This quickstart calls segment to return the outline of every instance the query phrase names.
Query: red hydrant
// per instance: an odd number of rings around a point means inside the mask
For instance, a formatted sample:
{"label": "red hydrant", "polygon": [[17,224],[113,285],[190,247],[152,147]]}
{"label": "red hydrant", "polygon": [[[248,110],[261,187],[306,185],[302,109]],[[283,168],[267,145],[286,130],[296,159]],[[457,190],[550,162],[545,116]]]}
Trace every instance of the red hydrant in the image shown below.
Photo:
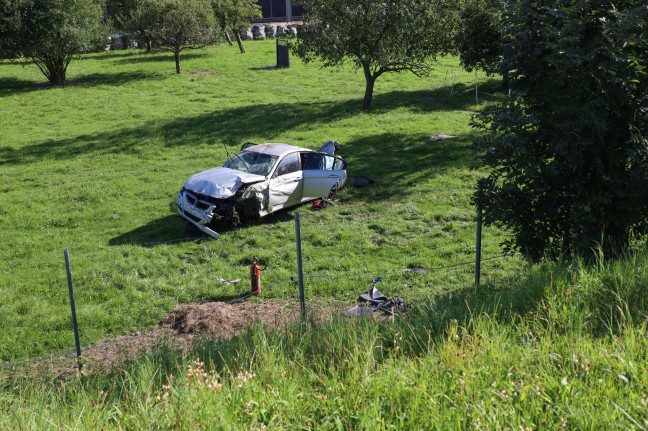
{"label": "red hydrant", "polygon": [[251,291],[252,295],[257,296],[261,296],[261,270],[256,257],[250,267]]}

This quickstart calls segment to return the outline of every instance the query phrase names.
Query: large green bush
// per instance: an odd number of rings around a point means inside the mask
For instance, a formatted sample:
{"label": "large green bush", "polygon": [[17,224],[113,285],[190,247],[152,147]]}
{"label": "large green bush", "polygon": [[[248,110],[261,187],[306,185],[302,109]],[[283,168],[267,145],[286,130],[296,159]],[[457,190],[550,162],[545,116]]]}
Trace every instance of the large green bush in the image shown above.
{"label": "large green bush", "polygon": [[74,55],[91,49],[101,43],[107,31],[102,22],[103,14],[100,4],[94,0],[2,0],[0,14],[0,23],[3,28],[0,32],[0,50],[7,54],[24,56],[32,59],[41,72],[45,75],[52,85],[64,86],[68,66]]}
{"label": "large green bush", "polygon": [[648,7],[641,0],[632,0],[621,3],[601,0],[546,0],[537,2],[519,2],[506,20],[503,71],[509,74],[512,96],[509,100],[480,112],[475,123],[485,134],[476,144],[484,164],[492,169],[490,175],[479,182],[474,201],[484,209],[486,223],[505,227],[513,234],[506,247],[519,249],[533,259],[566,255],[590,255],[595,245],[601,242],[605,251],[625,249],[634,234],[645,233],[648,227],[648,153],[647,149],[648,113]]}

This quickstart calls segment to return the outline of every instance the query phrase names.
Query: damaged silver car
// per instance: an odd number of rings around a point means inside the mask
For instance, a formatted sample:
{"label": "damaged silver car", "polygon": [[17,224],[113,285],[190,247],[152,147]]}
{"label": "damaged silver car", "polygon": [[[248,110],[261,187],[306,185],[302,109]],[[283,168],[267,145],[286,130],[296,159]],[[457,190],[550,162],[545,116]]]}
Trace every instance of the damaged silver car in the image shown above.
{"label": "damaged silver car", "polygon": [[329,141],[316,152],[308,149],[280,143],[270,143],[258,145],[244,145],[242,150],[220,167],[207,170],[191,176],[185,183],[177,197],[177,207],[179,214],[207,235],[216,238],[220,235],[216,231],[225,226],[239,226],[245,221],[265,216],[282,209],[319,198],[331,198],[344,184],[347,178],[345,161],[334,153],[339,145],[333,141]]}

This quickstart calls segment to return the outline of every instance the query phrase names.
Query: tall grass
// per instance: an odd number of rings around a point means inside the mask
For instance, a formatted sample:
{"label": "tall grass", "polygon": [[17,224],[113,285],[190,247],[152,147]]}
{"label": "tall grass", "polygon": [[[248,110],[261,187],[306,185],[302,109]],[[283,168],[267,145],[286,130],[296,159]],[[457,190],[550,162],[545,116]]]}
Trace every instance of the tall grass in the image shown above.
{"label": "tall grass", "polygon": [[231,340],[217,341],[206,338],[196,343],[191,353],[185,356],[171,346],[161,346],[144,359],[127,363],[107,374],[63,378],[53,383],[45,379],[4,379],[0,402],[0,428],[31,429],[326,429],[645,429],[648,425],[647,313],[648,253],[635,253],[624,260],[591,266],[580,263],[541,266],[511,285],[476,291],[472,288],[422,304],[407,315],[385,320],[335,318],[325,323],[309,320],[274,333],[258,326]]}

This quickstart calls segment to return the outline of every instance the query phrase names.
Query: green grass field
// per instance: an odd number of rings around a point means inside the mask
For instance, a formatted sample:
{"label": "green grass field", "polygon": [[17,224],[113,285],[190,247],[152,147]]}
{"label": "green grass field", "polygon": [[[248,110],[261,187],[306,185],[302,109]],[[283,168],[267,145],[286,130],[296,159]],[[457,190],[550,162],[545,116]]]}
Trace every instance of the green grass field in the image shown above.
{"label": "green grass field", "polygon": [[[274,42],[251,42],[245,56],[227,45],[185,55],[179,77],[170,56],[129,51],[85,55],[71,64],[66,89],[42,88],[44,78],[29,64],[0,63],[0,309],[4,325],[0,337],[0,365],[74,349],[62,249],[69,247],[83,346],[156,324],[179,302],[228,300],[248,289],[221,286],[213,277],[246,279],[251,258],[258,255],[264,266],[264,286],[297,275],[293,209],[241,229],[227,231],[217,240],[189,235],[173,207],[176,194],[188,175],[220,164],[244,142],[287,142],[315,149],[330,138],[342,142],[350,173],[378,180],[370,189],[343,188],[336,205],[319,212],[300,206],[307,299],[311,305],[352,302],[374,277],[383,276],[382,292],[400,296],[418,306],[396,322],[337,319],[319,326],[310,321],[275,333],[258,326],[228,341],[201,340],[188,355],[163,345],[142,359],[122,364],[108,373],[58,376],[4,372],[0,374],[0,429],[260,429],[504,429],[509,430],[648,429],[648,336],[648,256],[641,244],[623,260],[587,265],[578,262],[529,266],[516,256],[483,261],[483,285],[475,290],[472,264],[434,270],[422,275],[403,272],[409,267],[443,268],[475,259],[475,219],[469,198],[480,175],[471,148],[470,114],[498,98],[498,81],[478,75],[481,106],[475,103],[475,76],[460,72],[455,58],[440,59],[432,76],[423,80],[405,74],[380,77],[371,111],[361,109],[364,80],[351,69],[325,70],[295,61],[289,70],[273,70]],[[497,256],[504,233],[488,227],[484,232],[484,257]],[[283,282],[264,292],[264,298],[297,299],[295,283]],[[430,142],[425,137],[439,133],[458,135],[456,140]],[[449,95],[454,72],[456,88]]]}
{"label": "green grass field", "polygon": [[[266,268],[263,275],[266,284],[297,274],[293,211],[280,213],[244,229],[226,232],[219,240],[193,238],[173,208],[177,192],[189,175],[220,164],[244,142],[286,142],[315,149],[331,138],[343,143],[350,175],[365,175],[378,181],[371,189],[343,189],[337,206],[315,213],[301,206],[305,275],[366,273],[366,277],[321,279],[307,283],[306,299],[321,295],[333,301],[353,301],[373,277],[384,276],[384,292],[418,301],[472,284],[473,266],[409,276],[401,271],[409,266],[438,267],[475,259],[475,216],[469,200],[476,180],[482,173],[476,169],[471,144],[470,114],[475,110],[474,76],[460,71],[454,59],[441,59],[431,77],[422,80],[408,74],[385,75],[377,82],[374,108],[367,112],[361,108],[365,80],[351,68],[326,70],[294,60],[291,69],[274,70],[275,42],[252,42],[244,56],[228,45],[185,54],[182,75],[176,75],[170,55],[132,50],[84,55],[70,64],[67,88],[41,88],[44,79],[32,64],[0,63],[0,263],[0,306],[5,328],[0,335],[0,361],[4,363],[74,349],[62,249],[69,247],[83,346],[90,345],[103,338],[154,325],[178,303],[229,298],[241,292],[216,283],[212,277],[245,278],[252,258],[258,256]],[[516,275],[517,261],[500,259],[484,264],[485,282],[499,283]],[[501,234],[487,228],[484,235],[484,256],[497,254]],[[269,297],[297,298],[296,285],[284,282],[265,294]],[[492,101],[499,82],[478,76],[482,91],[480,103]],[[456,135],[460,138],[441,142],[427,141],[426,136],[439,133]],[[449,96],[453,72],[456,76],[453,97]]]}

